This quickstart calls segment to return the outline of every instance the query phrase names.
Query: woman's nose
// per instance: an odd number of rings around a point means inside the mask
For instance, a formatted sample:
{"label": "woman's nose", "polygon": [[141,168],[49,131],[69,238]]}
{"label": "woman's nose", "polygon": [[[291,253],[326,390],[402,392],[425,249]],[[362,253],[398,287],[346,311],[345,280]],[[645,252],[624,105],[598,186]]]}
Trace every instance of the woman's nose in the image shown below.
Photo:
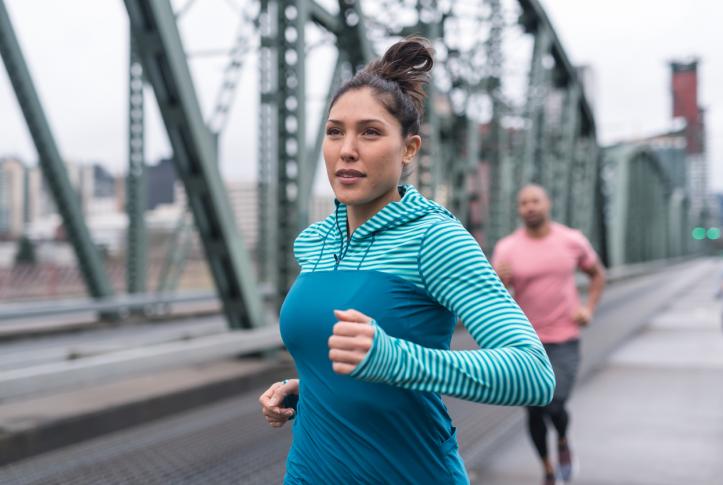
{"label": "woman's nose", "polygon": [[344,139],[342,145],[340,153],[341,158],[346,161],[355,161],[358,157],[358,153],[356,145],[355,138],[352,136],[347,135]]}

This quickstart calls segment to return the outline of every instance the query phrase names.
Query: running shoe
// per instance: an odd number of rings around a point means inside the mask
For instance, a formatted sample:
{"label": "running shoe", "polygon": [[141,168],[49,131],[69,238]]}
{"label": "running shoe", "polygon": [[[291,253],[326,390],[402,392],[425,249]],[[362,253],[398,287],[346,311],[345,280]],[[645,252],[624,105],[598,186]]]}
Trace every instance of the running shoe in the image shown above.
{"label": "running shoe", "polygon": [[557,477],[553,474],[546,474],[543,479],[542,484],[543,485],[556,485],[558,484]]}
{"label": "running shoe", "polygon": [[557,473],[560,479],[566,482],[570,482],[572,478],[573,474],[573,463],[572,454],[568,445],[564,444],[558,446],[558,466]]}

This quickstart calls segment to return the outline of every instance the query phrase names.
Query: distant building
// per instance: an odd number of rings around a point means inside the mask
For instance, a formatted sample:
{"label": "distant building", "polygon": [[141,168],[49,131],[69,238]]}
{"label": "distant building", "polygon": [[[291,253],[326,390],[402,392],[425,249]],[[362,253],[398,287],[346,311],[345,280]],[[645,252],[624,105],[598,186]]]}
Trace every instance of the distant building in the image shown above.
{"label": "distant building", "polygon": [[101,199],[113,199],[116,195],[116,177],[101,165],[97,164],[92,164],[93,176],[93,197]]}
{"label": "distant building", "polygon": [[26,169],[24,164],[18,160],[13,158],[2,158],[0,161],[0,238],[14,239],[22,235],[25,227],[26,216],[25,212],[26,182]]}
{"label": "distant building", "polygon": [[690,198],[690,208],[694,221],[700,221],[706,212],[707,192],[707,166],[704,109],[699,105],[698,92],[698,59],[693,58],[688,60],[670,62],[671,72],[672,112],[673,119],[683,121],[688,167],[688,191]]}
{"label": "distant building", "polygon": [[176,201],[175,197],[176,173],[175,168],[171,159],[162,159],[157,165],[148,165],[146,169],[147,179],[147,209],[152,210],[163,204],[172,204]]}
{"label": "distant building", "polygon": [[[258,243],[259,233],[258,208],[258,184],[254,181],[234,181],[226,183],[230,201],[240,231],[248,248],[255,249]],[[310,200],[309,217],[309,223],[318,221],[323,219],[333,212],[334,208],[333,196],[327,196],[314,194]]]}
{"label": "distant building", "polygon": [[252,181],[231,181],[226,183],[230,203],[233,211],[236,218],[237,224],[245,243],[248,248],[255,248],[257,244],[259,232],[258,221],[258,186],[256,182]]}

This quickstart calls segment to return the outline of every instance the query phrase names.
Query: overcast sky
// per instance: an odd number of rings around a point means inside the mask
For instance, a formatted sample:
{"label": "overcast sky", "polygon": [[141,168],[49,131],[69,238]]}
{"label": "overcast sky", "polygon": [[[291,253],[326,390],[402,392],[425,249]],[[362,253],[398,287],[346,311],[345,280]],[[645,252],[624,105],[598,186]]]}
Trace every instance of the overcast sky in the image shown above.
{"label": "overcast sky", "polygon": [[[651,134],[666,129],[670,123],[670,75],[667,60],[691,56],[700,57],[700,102],[706,109],[711,185],[723,191],[723,141],[723,90],[715,88],[723,85],[723,57],[714,50],[723,45],[723,31],[718,27],[723,16],[723,4],[707,0],[542,0],[574,64],[591,64],[596,75],[593,99],[602,143]],[[122,0],[5,0],[63,156],[73,160],[100,161],[119,174],[127,164],[127,21]],[[180,23],[204,114],[211,114],[226,58],[195,55],[199,52],[232,46],[237,23],[229,4],[242,4],[241,0],[199,0]],[[222,141],[222,171],[231,178],[255,177],[257,105],[256,68],[250,56],[241,78],[238,95]],[[17,155],[26,160],[35,161],[35,152],[4,69],[0,72],[0,155]],[[329,68],[330,49],[316,48],[307,60],[307,69],[318,74],[320,80],[309,84],[309,120],[314,118],[321,106]],[[151,95],[147,96],[147,156],[151,162],[170,153]],[[173,0],[176,7],[186,0]]]}

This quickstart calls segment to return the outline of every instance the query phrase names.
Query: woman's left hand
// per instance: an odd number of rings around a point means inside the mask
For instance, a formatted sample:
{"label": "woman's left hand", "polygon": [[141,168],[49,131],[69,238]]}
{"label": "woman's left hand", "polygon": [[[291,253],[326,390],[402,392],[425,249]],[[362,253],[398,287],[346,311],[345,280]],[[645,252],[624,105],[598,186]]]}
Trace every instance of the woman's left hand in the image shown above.
{"label": "woman's left hand", "polygon": [[375,331],[375,327],[371,325],[372,318],[352,309],[343,311],[335,309],[334,313],[338,321],[333,328],[333,335],[328,339],[329,355],[334,372],[341,374],[351,374],[356,367],[366,356],[372,346]]}

